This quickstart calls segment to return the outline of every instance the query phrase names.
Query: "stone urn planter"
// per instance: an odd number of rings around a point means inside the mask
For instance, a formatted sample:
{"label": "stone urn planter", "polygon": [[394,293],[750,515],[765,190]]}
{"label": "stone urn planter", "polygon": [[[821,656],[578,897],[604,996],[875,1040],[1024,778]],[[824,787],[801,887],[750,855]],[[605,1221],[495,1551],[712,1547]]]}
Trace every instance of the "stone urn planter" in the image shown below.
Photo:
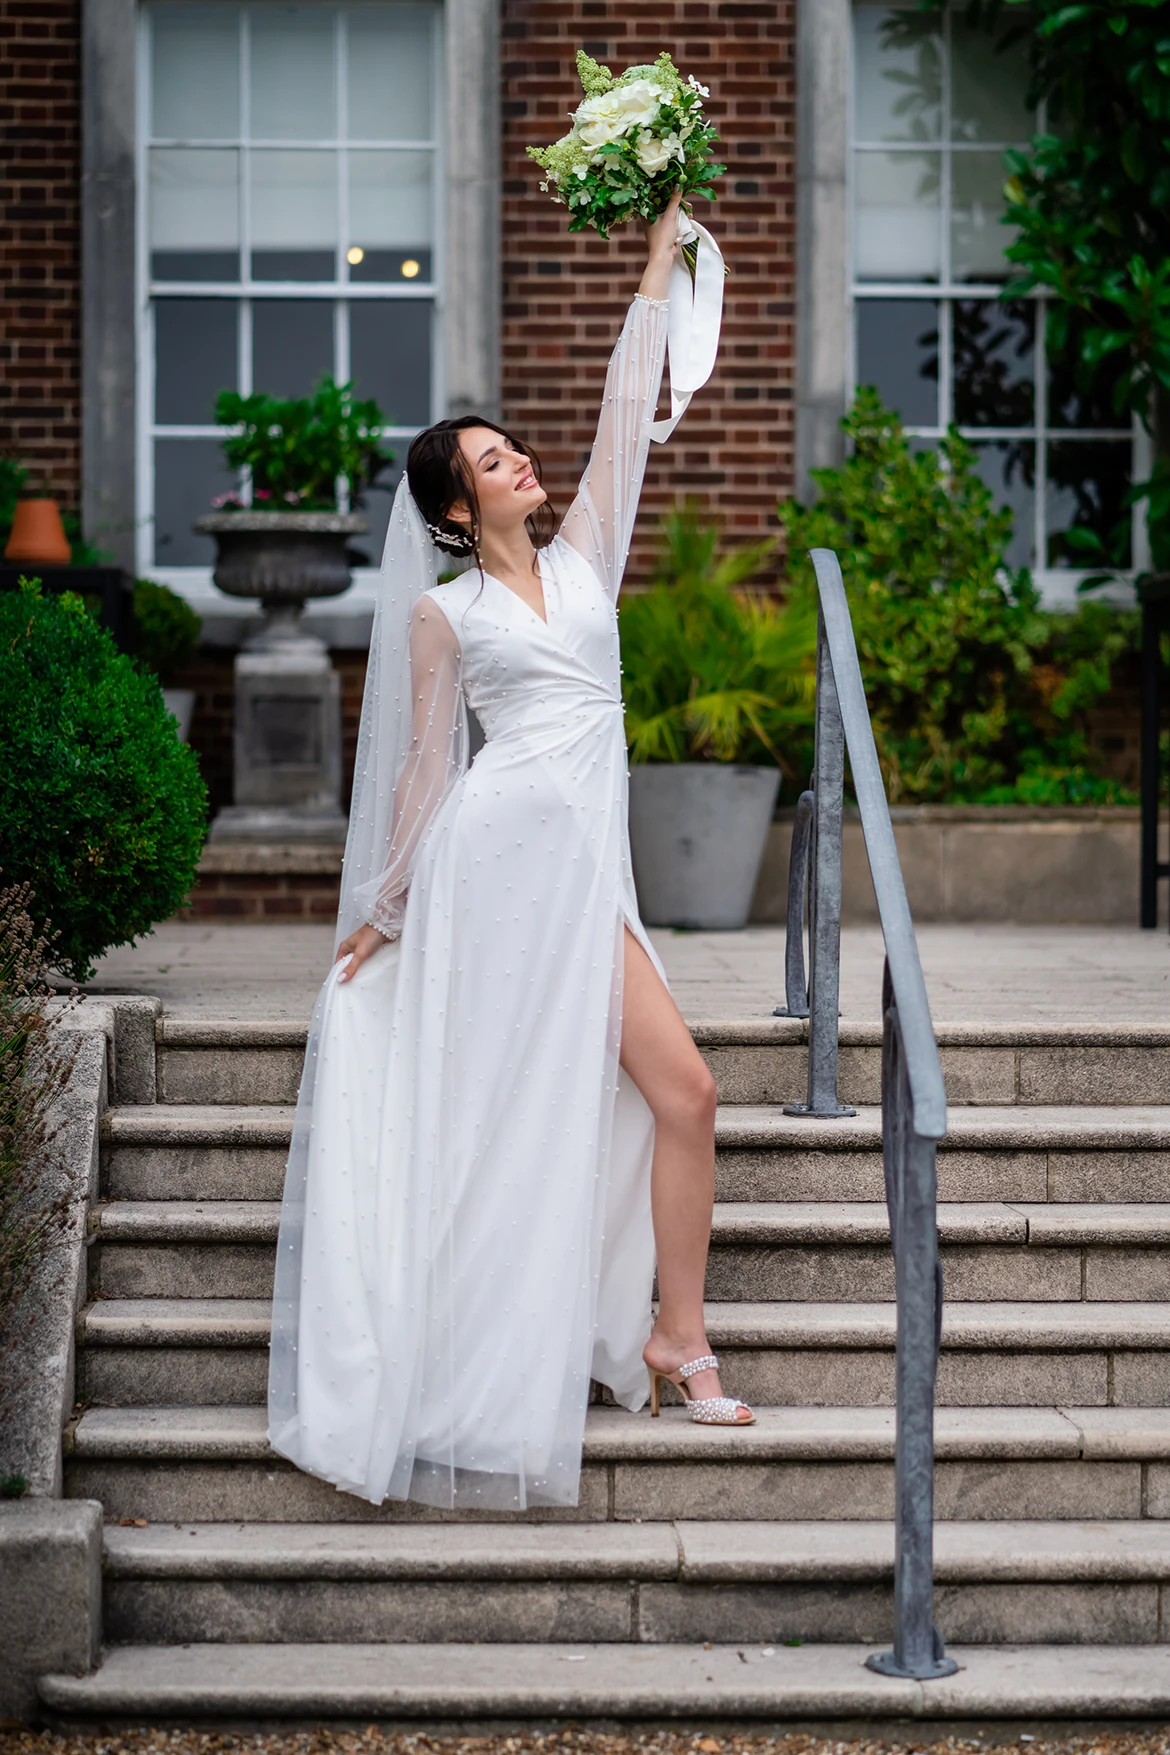
{"label": "stone urn planter", "polygon": [[216,586],[230,596],[261,600],[266,625],[246,643],[246,650],[266,650],[308,640],[320,645],[300,624],[306,600],[340,595],[351,585],[351,574],[348,546],[353,537],[367,533],[369,525],[360,515],[335,512],[246,511],[208,513],[195,521],[195,531],[215,537],[218,552],[213,575]]}
{"label": "stone urn planter", "polygon": [[341,723],[339,679],[325,644],[301,625],[306,600],[339,595],[351,585],[349,540],[369,530],[363,517],[335,512],[236,511],[207,514],[196,520],[195,530],[216,538],[215,584],[228,595],[262,601],[264,626],[246,642],[235,660],[234,804],[220,812],[212,826],[211,839],[270,843],[343,842],[346,824],[341,809]]}
{"label": "stone urn planter", "polygon": [[746,925],[781,777],[775,768],[719,763],[650,764],[633,765],[629,785],[631,850],[640,911],[647,925],[729,930]]}

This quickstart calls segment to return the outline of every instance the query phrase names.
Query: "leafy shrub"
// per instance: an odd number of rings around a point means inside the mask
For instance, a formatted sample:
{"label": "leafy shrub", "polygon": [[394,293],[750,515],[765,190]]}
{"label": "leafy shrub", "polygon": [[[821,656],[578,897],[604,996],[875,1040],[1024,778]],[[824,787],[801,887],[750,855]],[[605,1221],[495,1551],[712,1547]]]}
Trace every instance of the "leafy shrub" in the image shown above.
{"label": "leafy shrub", "polygon": [[182,597],[167,587],[149,579],[136,579],[134,588],[135,656],[165,683],[174,672],[191,660],[197,647],[202,625],[201,619]]}
{"label": "leafy shrub", "polygon": [[1044,612],[1028,571],[1010,569],[1004,557],[1012,526],[1011,512],[998,508],[975,470],[975,453],[953,428],[938,451],[912,451],[896,416],[884,407],[875,390],[864,388],[843,424],[853,452],[841,467],[815,471],[821,497],[810,508],[793,501],[779,507],[787,535],[792,598],[798,605],[815,603],[815,580],[806,550],[819,546],[835,549],[842,564],[874,732],[892,802],[1115,802],[1129,796],[1090,772],[1085,714],[1109,685],[1111,666],[1134,642],[1134,618],[1089,602],[1074,616]]}
{"label": "leafy shrub", "polygon": [[[67,1194],[46,1194],[43,1175],[50,1150],[61,1124],[52,1120],[51,1107],[67,1086],[80,1038],[53,1032],[44,1006],[50,992],[46,976],[51,955],[49,935],[37,931],[29,912],[31,897],[27,884],[0,889],[0,1389],[5,1397],[21,1386],[14,1381],[10,1357],[14,1316],[42,1261],[60,1240],[70,1214]],[[17,1496],[22,1489],[20,1476],[6,1476],[0,1483],[0,1496]]]}
{"label": "leafy shrub", "polygon": [[[340,385],[324,376],[307,399],[282,399],[260,392],[246,396],[227,390],[217,396],[215,408],[217,424],[240,429],[221,441],[228,465],[251,471],[253,508],[269,510],[336,509],[338,477],[346,479],[351,506],[360,502],[364,488],[394,457],[380,443],[384,419],[376,400],[355,401],[350,384]],[[217,503],[229,509],[243,505],[238,495],[226,495]]]}
{"label": "leafy shrub", "polygon": [[36,581],[0,595],[0,865],[12,882],[31,885],[30,911],[39,931],[51,919],[57,934],[53,959],[77,980],[88,979],[95,959],[108,947],[133,941],[182,905],[194,879],[205,831],[208,798],[193,751],[178,742],[156,679],[118,653],[111,639],[74,595],[43,596]]}
{"label": "leafy shrub", "polygon": [[693,761],[775,763],[791,775],[798,775],[806,763],[794,761],[793,731],[802,747],[807,741],[814,695],[815,614],[738,588],[757,573],[775,546],[771,540],[717,554],[718,526],[701,523],[695,506],[685,505],[664,516],[662,545],[651,589],[622,599],[619,613],[627,735],[632,761]]}

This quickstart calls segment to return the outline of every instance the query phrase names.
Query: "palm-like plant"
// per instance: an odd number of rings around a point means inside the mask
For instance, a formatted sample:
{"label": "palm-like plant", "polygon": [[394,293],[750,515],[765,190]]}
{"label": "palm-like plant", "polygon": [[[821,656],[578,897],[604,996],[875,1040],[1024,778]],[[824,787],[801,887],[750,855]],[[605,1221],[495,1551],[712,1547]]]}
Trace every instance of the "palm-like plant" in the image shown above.
{"label": "palm-like plant", "polygon": [[793,775],[792,745],[806,750],[814,706],[815,613],[740,588],[760,571],[776,545],[770,539],[718,553],[719,526],[702,522],[698,507],[688,502],[664,515],[660,552],[651,588],[622,599],[620,623],[627,735],[631,761],[774,763]]}

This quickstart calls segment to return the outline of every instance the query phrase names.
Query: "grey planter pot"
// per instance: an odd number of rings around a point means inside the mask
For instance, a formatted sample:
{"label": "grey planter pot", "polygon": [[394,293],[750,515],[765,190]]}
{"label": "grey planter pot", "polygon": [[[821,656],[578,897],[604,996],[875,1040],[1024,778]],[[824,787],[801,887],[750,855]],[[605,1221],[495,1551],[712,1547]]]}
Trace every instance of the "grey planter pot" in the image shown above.
{"label": "grey planter pot", "polygon": [[367,521],[358,515],[329,512],[248,511],[206,514],[195,521],[195,531],[214,536],[218,549],[213,576],[216,586],[230,596],[261,600],[266,617],[264,630],[248,647],[267,649],[305,641],[299,621],[307,599],[333,596],[344,592],[352,582],[348,545],[351,539],[368,531]]}
{"label": "grey planter pot", "polygon": [[732,930],[746,925],[779,785],[780,774],[772,768],[712,763],[636,764],[630,771],[630,840],[641,917],[649,925]]}
{"label": "grey planter pot", "polygon": [[177,720],[179,741],[184,742],[188,741],[196,696],[194,690],[171,688],[164,688],[162,692],[166,708]]}

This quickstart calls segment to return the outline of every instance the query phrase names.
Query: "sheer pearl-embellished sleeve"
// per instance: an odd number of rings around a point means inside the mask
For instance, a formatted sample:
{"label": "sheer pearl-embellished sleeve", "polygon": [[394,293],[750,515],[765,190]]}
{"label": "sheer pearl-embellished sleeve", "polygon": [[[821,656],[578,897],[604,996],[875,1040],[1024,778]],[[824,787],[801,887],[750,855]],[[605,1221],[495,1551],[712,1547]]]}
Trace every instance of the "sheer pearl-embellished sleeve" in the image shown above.
{"label": "sheer pearl-embellished sleeve", "polygon": [[460,648],[451,624],[439,606],[424,593],[411,612],[409,642],[412,703],[410,747],[396,780],[390,840],[382,875],[354,892],[363,919],[391,939],[401,935],[407,893],[417,857],[433,817],[466,767],[467,724],[460,674]]}
{"label": "sheer pearl-embellished sleeve", "polygon": [[609,365],[596,438],[580,487],[561,527],[561,536],[588,561],[613,598],[617,597],[632,535],[665,359],[667,336],[667,301],[653,300],[636,295]]}

